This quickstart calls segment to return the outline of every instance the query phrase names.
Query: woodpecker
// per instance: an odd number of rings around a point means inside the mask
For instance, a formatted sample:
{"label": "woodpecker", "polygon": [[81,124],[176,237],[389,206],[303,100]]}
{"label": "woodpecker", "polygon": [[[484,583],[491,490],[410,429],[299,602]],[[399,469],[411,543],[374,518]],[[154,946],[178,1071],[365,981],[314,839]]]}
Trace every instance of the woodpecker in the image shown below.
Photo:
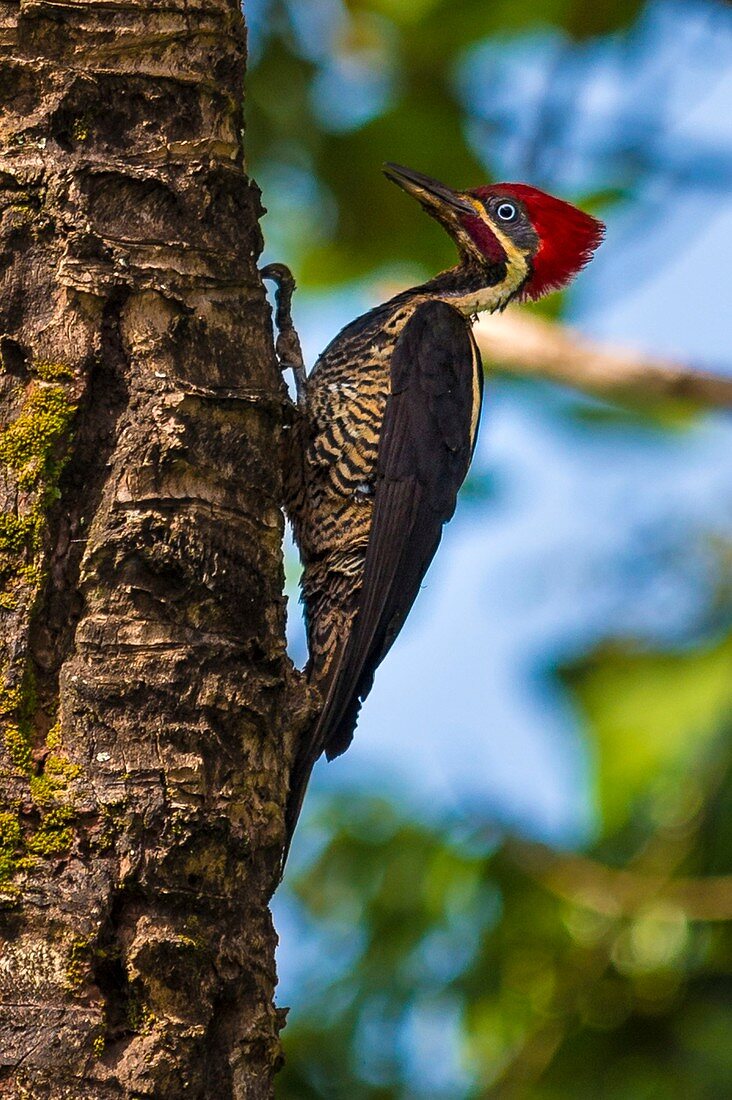
{"label": "woodpecker", "polygon": [[288,310],[294,282],[284,265],[273,265],[262,274],[277,281],[280,366],[295,369],[300,414],[292,427],[286,473],[286,508],[303,563],[302,589],[309,648],[307,675],[319,691],[323,705],[295,760],[286,812],[287,852],[314,764],[323,752],[330,761],[350,745],[360,707],[372,686],[374,674],[401,629],[439,543],[444,524],[451,518],[474,451],[482,401],[484,371],[470,323],[480,311],[500,311],[513,299],[535,299],[566,284],[590,259],[603,238],[603,223],[570,204],[527,185],[503,183],[458,192],[421,173],[390,163],[383,171],[445,229],[457,246],[459,263],[426,282],[401,293],[347,325],[326,348],[306,379]]}

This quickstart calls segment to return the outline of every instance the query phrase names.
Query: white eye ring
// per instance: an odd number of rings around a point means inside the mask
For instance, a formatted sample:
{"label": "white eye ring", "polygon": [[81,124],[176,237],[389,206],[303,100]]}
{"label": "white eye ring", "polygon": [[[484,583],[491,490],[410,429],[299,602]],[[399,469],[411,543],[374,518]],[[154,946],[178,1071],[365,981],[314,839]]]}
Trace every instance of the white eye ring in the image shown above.
{"label": "white eye ring", "polygon": [[512,221],[517,215],[517,208],[512,203],[504,201],[500,203],[496,210],[497,217],[504,221]]}

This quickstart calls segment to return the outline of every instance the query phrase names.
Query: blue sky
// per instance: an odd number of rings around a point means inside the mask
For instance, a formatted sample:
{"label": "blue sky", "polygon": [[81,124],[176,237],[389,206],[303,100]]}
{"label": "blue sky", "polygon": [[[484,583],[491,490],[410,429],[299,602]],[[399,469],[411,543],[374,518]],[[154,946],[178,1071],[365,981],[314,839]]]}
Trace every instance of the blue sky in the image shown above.
{"label": "blue sky", "polygon": [[[489,382],[475,467],[495,488],[485,501],[462,501],[404,631],[379,672],[349,753],[334,763],[317,765],[311,790],[357,785],[392,794],[428,820],[478,805],[486,815],[555,843],[580,843],[596,828],[593,746],[552,670],[608,639],[625,637],[668,646],[706,629],[718,576],[708,536],[732,537],[732,417],[714,413],[672,433],[627,420],[580,421],[568,415],[577,399],[552,387]],[[592,337],[732,372],[732,316],[729,273],[732,250],[732,194],[722,168],[732,157],[732,17],[727,8],[666,4],[650,8],[633,61],[619,43],[589,44],[584,61],[593,77],[575,119],[541,169],[548,177],[594,171],[598,186],[610,186],[618,168],[610,140],[633,105],[632,92],[658,96],[659,71],[668,91],[665,102],[646,105],[650,122],[639,140],[664,167],[609,210],[607,241],[572,291],[569,320]],[[373,303],[379,291],[374,284],[296,298],[296,317],[309,363],[342,325]],[[556,47],[546,36],[503,49],[499,63],[513,78],[524,69],[526,101],[535,93],[536,61]],[[285,946],[280,962],[283,1001],[287,1004],[301,963],[284,897],[276,911]],[[504,104],[494,71],[492,111],[501,110],[506,127],[522,112],[521,84]],[[456,78],[468,82],[474,117],[481,116],[481,86],[474,59]],[[289,602],[293,655],[304,657],[296,601]],[[689,157],[722,165],[718,178],[689,170]],[[292,849],[295,862],[311,844],[306,819]],[[506,176],[516,172],[509,141],[504,150]],[[278,196],[264,196],[276,219]]]}

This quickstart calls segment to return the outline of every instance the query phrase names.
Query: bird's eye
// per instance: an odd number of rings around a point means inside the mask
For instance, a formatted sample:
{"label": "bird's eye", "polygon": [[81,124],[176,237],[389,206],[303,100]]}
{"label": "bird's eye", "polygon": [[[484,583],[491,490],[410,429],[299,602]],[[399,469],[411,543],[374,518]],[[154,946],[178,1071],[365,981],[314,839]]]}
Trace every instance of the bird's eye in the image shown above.
{"label": "bird's eye", "polygon": [[517,217],[518,211],[516,207],[513,203],[504,201],[499,204],[496,210],[497,217],[501,220],[507,222],[513,221]]}

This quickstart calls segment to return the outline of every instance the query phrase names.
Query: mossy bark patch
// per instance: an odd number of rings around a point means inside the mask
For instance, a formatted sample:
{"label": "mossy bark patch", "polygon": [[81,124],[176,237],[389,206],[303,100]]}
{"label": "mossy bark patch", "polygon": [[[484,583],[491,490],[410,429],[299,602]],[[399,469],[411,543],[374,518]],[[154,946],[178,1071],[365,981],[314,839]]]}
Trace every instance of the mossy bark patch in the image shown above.
{"label": "mossy bark patch", "polygon": [[7,884],[18,872],[28,872],[34,866],[33,857],[49,857],[61,856],[69,851],[73,841],[74,803],[69,784],[80,776],[82,768],[70,761],[61,748],[60,723],[51,728],[46,738],[45,751],[37,755],[33,753],[28,717],[20,707],[19,726],[8,722],[3,735],[6,754],[22,783],[20,790],[18,810],[14,813],[8,812],[0,825],[0,831],[6,838],[5,843],[0,836],[0,884]]}
{"label": "mossy bark patch", "polygon": [[0,609],[10,610],[16,607],[21,593],[31,602],[43,579],[43,553],[49,510],[59,498],[59,480],[68,456],[70,431],[77,404],[72,387],[54,383],[32,381],[28,386],[18,414],[0,433],[0,472],[14,484],[13,509],[0,512]]}
{"label": "mossy bark patch", "polygon": [[59,455],[59,445],[65,441],[75,405],[69,400],[63,385],[47,383],[31,383],[19,415],[0,433],[0,462],[17,473],[20,489],[32,489],[42,486],[46,493],[54,493],[63,463],[63,455]]}

